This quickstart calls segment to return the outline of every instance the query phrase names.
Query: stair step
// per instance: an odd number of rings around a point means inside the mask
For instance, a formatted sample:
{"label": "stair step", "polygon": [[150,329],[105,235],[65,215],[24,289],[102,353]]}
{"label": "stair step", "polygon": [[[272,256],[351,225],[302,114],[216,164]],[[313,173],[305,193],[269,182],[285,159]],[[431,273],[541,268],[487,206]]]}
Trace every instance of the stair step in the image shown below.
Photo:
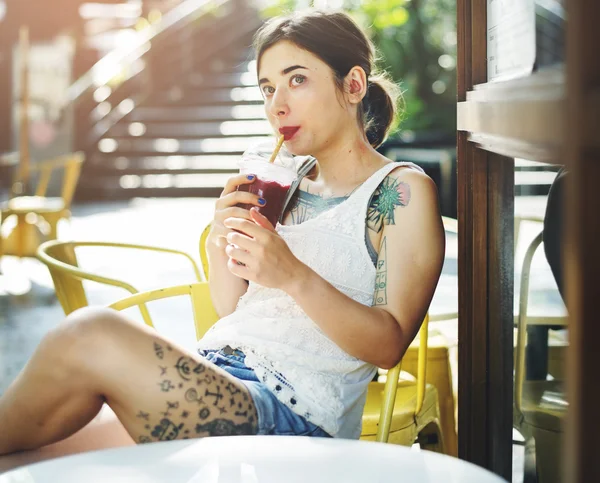
{"label": "stair step", "polygon": [[191,88],[203,87],[220,88],[250,87],[257,85],[257,77],[255,72],[241,72],[221,74],[207,74],[200,72],[191,72],[184,81],[184,86]]}
{"label": "stair step", "polygon": [[[193,87],[202,84],[209,84],[222,76],[231,85],[237,82],[243,82],[239,85],[257,85],[256,64],[251,53],[240,55],[234,47],[229,46],[211,59],[200,58],[196,59],[190,59],[191,52],[184,50],[176,55],[165,53],[169,58],[164,67],[173,72],[165,71],[166,77],[158,82],[167,81],[166,86],[183,83]],[[180,69],[181,64],[186,65],[186,70],[182,73]],[[169,67],[173,65],[174,69]],[[239,77],[244,74],[248,75]]]}
{"label": "stair step", "polygon": [[121,177],[119,181],[120,185],[123,189],[150,188],[205,188],[209,187],[214,188],[218,188],[222,190],[228,180],[235,172],[228,173],[209,173],[187,174],[166,174],[126,175]]}
{"label": "stair step", "polygon": [[112,137],[116,138],[123,137],[172,137],[177,139],[207,137],[265,135],[271,135],[273,131],[268,121],[264,120],[241,120],[239,121],[205,122],[180,122],[162,123],[158,122],[146,123],[141,122],[119,123],[110,130],[106,137]]}
{"label": "stair step", "polygon": [[114,173],[123,174],[184,172],[236,171],[238,168],[237,164],[240,159],[240,155],[216,155],[194,156],[172,155],[137,157],[127,157],[123,156],[115,157],[103,155],[95,155],[86,164],[86,173],[92,171],[99,174]]}
{"label": "stair step", "polygon": [[263,104],[264,100],[258,87],[256,86],[250,87],[222,88],[183,89],[179,86],[175,86],[167,91],[153,96],[152,101],[152,105],[176,105],[223,104],[227,105],[234,104]]}
{"label": "stair step", "polygon": [[263,105],[243,105],[227,106],[205,105],[207,106],[173,107],[166,108],[145,105],[134,109],[127,117],[126,121],[137,122],[144,122],[159,121],[163,122],[174,121],[223,121],[241,119],[252,120],[265,119],[265,113]]}
{"label": "stair step", "polygon": [[229,137],[213,137],[200,140],[165,138],[148,139],[144,138],[106,138],[99,141],[98,146],[99,151],[106,154],[111,153],[116,156],[125,155],[147,156],[163,153],[185,155],[208,154],[241,154],[252,145],[266,140],[268,136]]}
{"label": "stair step", "polygon": [[125,175],[96,176],[90,184],[91,179],[83,179],[78,188],[78,199],[92,200],[97,199],[129,199],[135,197],[165,197],[202,196],[219,197],[227,180],[236,172],[227,173],[181,174],[169,175],[171,174]]}
{"label": "stair step", "polygon": [[239,61],[233,61],[226,59],[217,59],[210,62],[206,67],[206,71],[212,73],[218,73],[227,74],[249,72],[256,73],[256,63],[254,59],[247,59]]}
{"label": "stair step", "polygon": [[114,180],[107,180],[101,184],[97,182],[91,185],[85,184],[79,184],[76,196],[78,200],[85,201],[100,201],[108,199],[115,200],[126,200],[134,198],[157,198],[161,197],[168,198],[186,197],[191,198],[198,198],[202,197],[213,198],[217,198],[221,195],[223,188],[219,187],[194,187],[146,188],[142,187],[129,189],[117,188],[114,187]]}

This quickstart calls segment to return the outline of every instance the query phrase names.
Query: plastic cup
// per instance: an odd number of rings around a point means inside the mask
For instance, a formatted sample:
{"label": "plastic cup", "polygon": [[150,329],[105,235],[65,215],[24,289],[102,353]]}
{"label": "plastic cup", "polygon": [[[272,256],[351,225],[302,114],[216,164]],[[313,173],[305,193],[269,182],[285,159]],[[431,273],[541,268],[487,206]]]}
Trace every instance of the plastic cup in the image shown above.
{"label": "plastic cup", "polygon": [[[283,210],[286,199],[290,188],[297,176],[296,172],[286,167],[274,163],[270,163],[263,158],[258,157],[244,157],[239,164],[241,174],[252,174],[256,176],[255,181],[249,184],[243,184],[237,187],[239,191],[247,191],[258,195],[266,201],[265,206],[258,206],[259,212],[269,220],[273,226],[275,226]],[[237,205],[246,209],[250,209],[257,205],[245,204]]]}

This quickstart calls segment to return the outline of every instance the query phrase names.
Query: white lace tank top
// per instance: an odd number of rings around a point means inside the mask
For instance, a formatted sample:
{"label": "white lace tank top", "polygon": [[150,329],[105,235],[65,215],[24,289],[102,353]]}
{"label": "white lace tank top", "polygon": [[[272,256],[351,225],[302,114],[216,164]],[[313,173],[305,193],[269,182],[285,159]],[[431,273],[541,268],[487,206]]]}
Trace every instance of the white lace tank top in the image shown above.
{"label": "white lace tank top", "polygon": [[[217,322],[198,343],[199,350],[219,350],[227,345],[242,350],[246,355],[245,363],[282,403],[334,437],[358,439],[361,432],[361,420],[368,384],[373,378],[377,368],[346,353],[324,334],[291,297],[281,290],[269,288],[250,282],[247,292],[240,298],[235,311]],[[376,270],[365,243],[365,228],[368,205],[376,188],[393,169],[401,165],[422,169],[411,163],[389,163],[377,171],[341,203],[311,219],[296,225],[277,225],[276,230],[286,242],[294,255],[340,291],[361,304],[371,307],[374,294]]]}

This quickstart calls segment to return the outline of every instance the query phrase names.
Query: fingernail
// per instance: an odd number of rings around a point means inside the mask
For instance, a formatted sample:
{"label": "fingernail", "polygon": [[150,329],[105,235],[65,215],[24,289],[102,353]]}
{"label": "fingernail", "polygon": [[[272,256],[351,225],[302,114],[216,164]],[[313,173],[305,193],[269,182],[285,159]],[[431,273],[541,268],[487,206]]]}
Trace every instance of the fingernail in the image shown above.
{"label": "fingernail", "polygon": [[261,198],[259,198],[258,203],[261,205],[265,205],[266,201],[265,199]]}
{"label": "fingernail", "polygon": [[247,175],[247,179],[249,180],[253,180],[255,177],[255,175]]}

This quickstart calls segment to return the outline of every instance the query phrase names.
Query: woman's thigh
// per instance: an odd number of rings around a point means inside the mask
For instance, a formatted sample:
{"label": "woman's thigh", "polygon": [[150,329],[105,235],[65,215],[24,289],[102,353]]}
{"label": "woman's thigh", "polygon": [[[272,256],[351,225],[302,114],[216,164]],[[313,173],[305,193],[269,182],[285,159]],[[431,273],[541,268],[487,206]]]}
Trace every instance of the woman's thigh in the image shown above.
{"label": "woman's thigh", "polygon": [[255,407],[247,389],[243,383],[197,354],[181,348],[151,328],[131,321],[118,312],[104,311],[83,319],[80,328],[88,342],[87,346],[92,347],[91,340],[98,349],[79,355],[84,359],[95,388],[105,399],[132,438],[138,443],[219,435],[255,434],[257,430],[257,415]]}

